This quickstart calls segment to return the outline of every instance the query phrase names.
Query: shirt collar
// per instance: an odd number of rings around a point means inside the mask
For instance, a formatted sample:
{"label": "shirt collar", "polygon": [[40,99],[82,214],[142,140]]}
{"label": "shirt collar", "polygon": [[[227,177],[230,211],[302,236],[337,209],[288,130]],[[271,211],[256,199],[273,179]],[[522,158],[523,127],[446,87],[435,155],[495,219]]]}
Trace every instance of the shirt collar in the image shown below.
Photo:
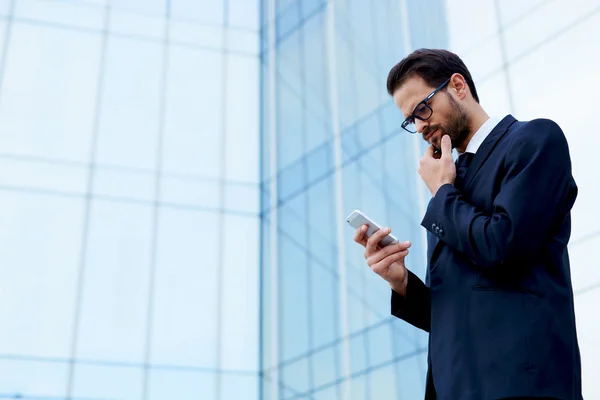
{"label": "shirt collar", "polygon": [[[465,151],[467,153],[471,153],[475,154],[481,145],[487,137],[500,121],[498,118],[493,116],[493,117],[488,118],[473,136],[469,142]],[[459,156],[463,153],[457,152]]]}

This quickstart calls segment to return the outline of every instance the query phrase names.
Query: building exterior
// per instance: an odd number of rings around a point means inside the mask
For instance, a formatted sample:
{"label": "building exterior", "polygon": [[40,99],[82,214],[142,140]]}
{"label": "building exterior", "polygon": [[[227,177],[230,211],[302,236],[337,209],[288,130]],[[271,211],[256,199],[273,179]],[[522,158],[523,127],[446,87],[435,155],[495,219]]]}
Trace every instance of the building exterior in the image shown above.
{"label": "building exterior", "polygon": [[406,265],[420,277],[425,273],[424,231],[419,223],[429,197],[415,170],[424,148],[421,139],[400,130],[402,117],[384,88],[388,70],[411,50],[421,47],[447,48],[459,53],[473,74],[483,106],[495,116],[511,113],[519,119],[552,118],[562,126],[569,140],[580,196],[573,213],[571,257],[586,398],[600,397],[600,386],[593,381],[600,368],[600,348],[595,340],[600,324],[595,305],[600,299],[600,278],[592,250],[600,237],[594,205],[600,197],[593,152],[600,145],[593,121],[597,83],[594,61],[600,61],[592,39],[599,36],[599,6],[591,0],[474,1],[242,0],[193,1],[175,0],[0,0],[0,225],[0,398],[45,399],[259,399],[422,399],[425,382],[427,335],[390,316],[388,285],[370,271],[344,217],[357,208],[414,243]]}

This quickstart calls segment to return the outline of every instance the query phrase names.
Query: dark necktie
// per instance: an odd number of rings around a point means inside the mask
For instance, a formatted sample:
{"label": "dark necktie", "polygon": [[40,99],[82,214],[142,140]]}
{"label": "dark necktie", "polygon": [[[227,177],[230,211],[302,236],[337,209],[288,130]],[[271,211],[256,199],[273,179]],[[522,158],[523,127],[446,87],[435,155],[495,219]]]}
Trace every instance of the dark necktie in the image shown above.
{"label": "dark necktie", "polygon": [[459,156],[456,162],[456,174],[455,187],[460,190],[462,190],[465,183],[465,178],[470,164],[475,154],[471,153],[464,153]]}

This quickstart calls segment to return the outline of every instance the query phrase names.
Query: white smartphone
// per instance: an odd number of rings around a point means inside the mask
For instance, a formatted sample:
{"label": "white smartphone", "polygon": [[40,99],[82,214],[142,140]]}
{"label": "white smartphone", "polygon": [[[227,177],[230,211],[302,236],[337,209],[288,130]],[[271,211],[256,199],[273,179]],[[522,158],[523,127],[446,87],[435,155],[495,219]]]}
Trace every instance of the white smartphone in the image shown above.
{"label": "white smartphone", "polygon": [[[354,210],[346,219],[349,225],[356,229],[363,225],[367,225],[368,229],[365,235],[368,238],[376,232],[382,228],[360,210]],[[391,244],[394,244],[400,242],[397,238],[390,233],[377,244],[382,248]]]}

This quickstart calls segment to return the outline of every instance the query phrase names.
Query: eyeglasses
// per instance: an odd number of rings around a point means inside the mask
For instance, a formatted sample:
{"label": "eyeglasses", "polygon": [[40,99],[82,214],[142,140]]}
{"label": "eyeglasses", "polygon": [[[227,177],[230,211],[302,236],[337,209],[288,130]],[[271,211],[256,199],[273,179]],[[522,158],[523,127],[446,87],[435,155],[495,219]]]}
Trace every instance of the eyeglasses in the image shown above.
{"label": "eyeglasses", "polygon": [[432,92],[423,100],[415,107],[411,115],[405,119],[401,125],[403,129],[413,134],[417,132],[415,121],[417,119],[424,121],[429,119],[433,113],[432,109],[428,103],[432,98],[436,94],[448,84],[451,78],[449,78]]}

